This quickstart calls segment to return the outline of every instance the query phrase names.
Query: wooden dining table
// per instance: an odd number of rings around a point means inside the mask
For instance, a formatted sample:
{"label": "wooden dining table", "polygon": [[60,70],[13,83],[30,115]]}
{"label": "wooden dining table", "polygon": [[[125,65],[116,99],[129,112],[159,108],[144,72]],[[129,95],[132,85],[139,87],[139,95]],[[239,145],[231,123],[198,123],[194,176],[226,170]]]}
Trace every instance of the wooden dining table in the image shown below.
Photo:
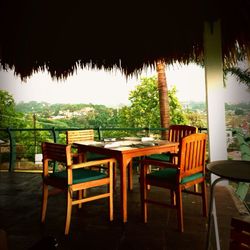
{"label": "wooden dining table", "polygon": [[175,142],[171,142],[164,140],[143,141],[140,139],[122,139],[124,140],[108,141],[83,141],[75,142],[74,145],[78,147],[78,152],[84,154],[87,152],[91,152],[109,156],[114,158],[117,160],[118,166],[120,169],[120,180],[121,212],[122,219],[125,224],[128,218],[127,207],[127,169],[128,165],[133,158],[138,157],[142,157],[154,154],[158,154],[166,152],[177,153],[179,143]]}

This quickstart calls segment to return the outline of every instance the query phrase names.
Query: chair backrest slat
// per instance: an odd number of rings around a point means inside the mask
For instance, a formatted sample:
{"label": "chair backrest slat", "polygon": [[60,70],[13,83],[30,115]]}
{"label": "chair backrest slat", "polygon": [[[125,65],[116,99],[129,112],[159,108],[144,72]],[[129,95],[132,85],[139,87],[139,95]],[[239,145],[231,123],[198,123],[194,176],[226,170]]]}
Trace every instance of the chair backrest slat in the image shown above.
{"label": "chair backrest slat", "polygon": [[230,244],[230,250],[239,249],[246,249],[246,250],[250,248],[250,216],[248,215],[244,216],[238,217],[233,217],[231,220],[231,225]]}
{"label": "chair backrest slat", "polygon": [[78,141],[94,141],[94,130],[92,129],[88,129],[90,130],[72,130],[66,131],[66,144],[71,144]]}
{"label": "chair backrest slat", "polygon": [[70,145],[66,145],[53,143],[48,142],[44,142],[42,144],[43,161],[49,160],[66,163],[67,165],[71,165],[71,147]]}
{"label": "chair backrest slat", "polygon": [[204,172],[205,170],[206,144],[207,139],[207,135],[203,133],[195,133],[197,134],[192,134],[182,138],[180,144],[180,156],[179,161],[180,173],[180,177],[182,178],[186,176],[200,172]]}
{"label": "chair backrest slat", "polygon": [[168,136],[168,140],[172,142],[180,142],[181,138],[186,136],[190,134],[197,133],[197,131],[198,131],[196,127],[187,125],[170,125],[169,130]]}

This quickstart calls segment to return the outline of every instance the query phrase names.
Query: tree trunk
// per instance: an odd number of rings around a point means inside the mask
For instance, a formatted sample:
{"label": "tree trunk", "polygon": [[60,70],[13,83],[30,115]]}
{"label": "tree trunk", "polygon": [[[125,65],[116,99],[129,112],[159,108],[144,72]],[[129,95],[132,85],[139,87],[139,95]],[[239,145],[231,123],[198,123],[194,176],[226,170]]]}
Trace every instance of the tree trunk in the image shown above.
{"label": "tree trunk", "polygon": [[[170,123],[170,117],[169,106],[168,93],[166,77],[165,72],[165,62],[159,60],[156,65],[158,78],[158,83],[159,99],[160,107],[161,127],[163,128],[167,128],[168,130]],[[163,130],[161,133],[162,139],[167,139],[167,130]]]}

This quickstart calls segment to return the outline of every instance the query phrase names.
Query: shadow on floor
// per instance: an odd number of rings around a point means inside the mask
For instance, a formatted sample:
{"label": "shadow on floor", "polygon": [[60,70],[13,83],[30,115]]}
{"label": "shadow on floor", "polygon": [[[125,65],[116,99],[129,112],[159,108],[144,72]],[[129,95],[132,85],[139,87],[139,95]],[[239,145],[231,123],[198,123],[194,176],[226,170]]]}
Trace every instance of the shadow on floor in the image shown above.
{"label": "shadow on floor", "polygon": [[[82,209],[73,208],[70,235],[67,237],[64,236],[64,223],[66,207],[66,201],[63,193],[58,194],[49,200],[45,228],[41,227],[39,221],[40,216],[41,194],[41,175],[28,173],[6,173],[0,172],[0,227],[6,231],[9,245],[9,250],[28,250],[38,242],[45,237],[52,236],[56,238],[59,250],[69,249],[114,250],[184,250],[200,250],[205,248],[205,244],[207,231],[207,219],[202,217],[201,199],[199,197],[185,194],[183,199],[184,207],[184,233],[177,232],[177,220],[176,211],[159,206],[149,205],[148,224],[143,224],[140,212],[140,200],[138,180],[138,176],[134,175],[134,190],[128,193],[128,221],[125,225],[121,221],[119,210],[120,206],[119,182],[114,197],[114,207],[115,215],[113,223],[108,221],[108,213],[106,200],[94,201],[83,206]],[[217,187],[216,192],[217,210],[222,249],[228,249],[230,222],[232,216],[238,215],[238,212],[226,187]],[[152,193],[157,196],[168,197],[165,192],[152,190]]]}

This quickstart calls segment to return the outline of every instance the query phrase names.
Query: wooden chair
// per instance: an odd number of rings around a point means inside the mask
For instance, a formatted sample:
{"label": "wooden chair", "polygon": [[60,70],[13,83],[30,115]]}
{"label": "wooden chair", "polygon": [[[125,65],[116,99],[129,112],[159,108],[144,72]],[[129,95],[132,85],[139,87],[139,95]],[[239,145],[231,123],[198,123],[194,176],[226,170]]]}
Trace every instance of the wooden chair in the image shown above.
{"label": "wooden chair", "polygon": [[[72,152],[73,161],[75,162],[79,162],[79,157],[80,157],[77,151],[77,148],[74,146],[73,145],[74,142],[87,141],[94,141],[94,131],[93,129],[90,129],[86,130],[70,130],[66,131],[66,144],[71,145],[74,151],[75,152]],[[96,160],[101,159],[108,158],[107,156],[88,152],[85,160],[89,161],[90,160]]]}
{"label": "wooden chair", "polygon": [[[70,226],[72,206],[103,198],[109,198],[109,218],[111,222],[113,219],[113,165],[115,161],[113,158],[86,162],[75,164],[72,163],[71,150],[71,145],[66,145],[46,142],[42,143],[43,165],[43,188],[42,201],[41,222],[44,223],[46,214],[48,195],[49,197],[49,186],[50,186],[67,191],[67,210],[65,228],[65,235],[68,235]],[[100,194],[94,195],[87,197],[82,197],[83,191],[90,188],[107,185],[107,189]],[[87,169],[92,166],[102,165],[104,164],[108,165],[108,173],[103,173]],[[62,164],[66,167],[61,171],[49,172],[49,166],[50,162],[55,163]],[[73,195],[78,191],[79,196]]]}
{"label": "wooden chair", "polygon": [[[147,221],[147,207],[148,203],[164,205],[171,208],[177,209],[178,227],[180,232],[184,232],[183,219],[182,192],[185,192],[201,196],[203,201],[203,215],[207,216],[206,184],[205,181],[205,169],[206,147],[207,135],[205,134],[195,133],[182,138],[180,144],[178,155],[178,163],[176,164],[157,160],[147,159],[142,160],[142,165],[140,175],[141,197],[142,210],[145,224]],[[171,202],[167,204],[147,197],[148,190],[147,185],[169,189],[171,194]],[[188,188],[197,184],[201,184],[201,192],[192,191]],[[147,169],[150,164],[161,168],[159,170],[148,173]]]}
{"label": "wooden chair", "polygon": [[[95,130],[92,129],[88,130],[72,130],[66,131],[66,144],[70,144],[71,146],[74,142],[85,141],[94,141],[94,131]],[[90,152],[87,152],[85,161],[86,160],[88,161],[92,160],[96,160],[108,158],[108,156]],[[134,189],[133,188],[133,171],[132,160],[129,164],[128,169],[128,185],[130,190]],[[79,162],[79,158],[82,157],[78,154],[77,149],[78,148],[73,148],[74,152],[72,153],[73,161],[75,162]],[[114,189],[116,186],[116,167],[114,164],[114,171],[113,169],[114,179]]]}
{"label": "wooden chair", "polygon": [[[72,147],[72,152],[71,152],[73,163],[78,163],[84,161],[90,161],[104,159],[109,158],[108,156],[95,153],[91,152],[87,152],[85,156],[79,154],[78,151],[77,147],[73,144],[76,142],[85,141],[90,141],[90,142],[94,141],[94,130],[92,129],[89,129],[85,130],[70,130],[66,131],[66,144],[71,145]],[[98,166],[99,171],[100,170],[103,169],[103,166]],[[114,170],[113,171],[115,177],[116,175],[116,170],[114,166]],[[115,188],[115,183],[114,186]]]}
{"label": "wooden chair", "polygon": [[[186,125],[170,125],[168,134],[168,138],[167,140],[171,142],[180,142],[181,138],[191,134],[197,133],[198,130],[197,127]],[[172,162],[175,158],[177,155],[174,153],[164,153],[160,154],[154,154],[147,157],[147,158],[156,160],[160,160]]]}
{"label": "wooden chair", "polygon": [[248,215],[249,216],[233,217],[231,220],[231,228],[230,241],[230,245],[229,249],[232,250],[245,250],[250,249],[250,216]]}

